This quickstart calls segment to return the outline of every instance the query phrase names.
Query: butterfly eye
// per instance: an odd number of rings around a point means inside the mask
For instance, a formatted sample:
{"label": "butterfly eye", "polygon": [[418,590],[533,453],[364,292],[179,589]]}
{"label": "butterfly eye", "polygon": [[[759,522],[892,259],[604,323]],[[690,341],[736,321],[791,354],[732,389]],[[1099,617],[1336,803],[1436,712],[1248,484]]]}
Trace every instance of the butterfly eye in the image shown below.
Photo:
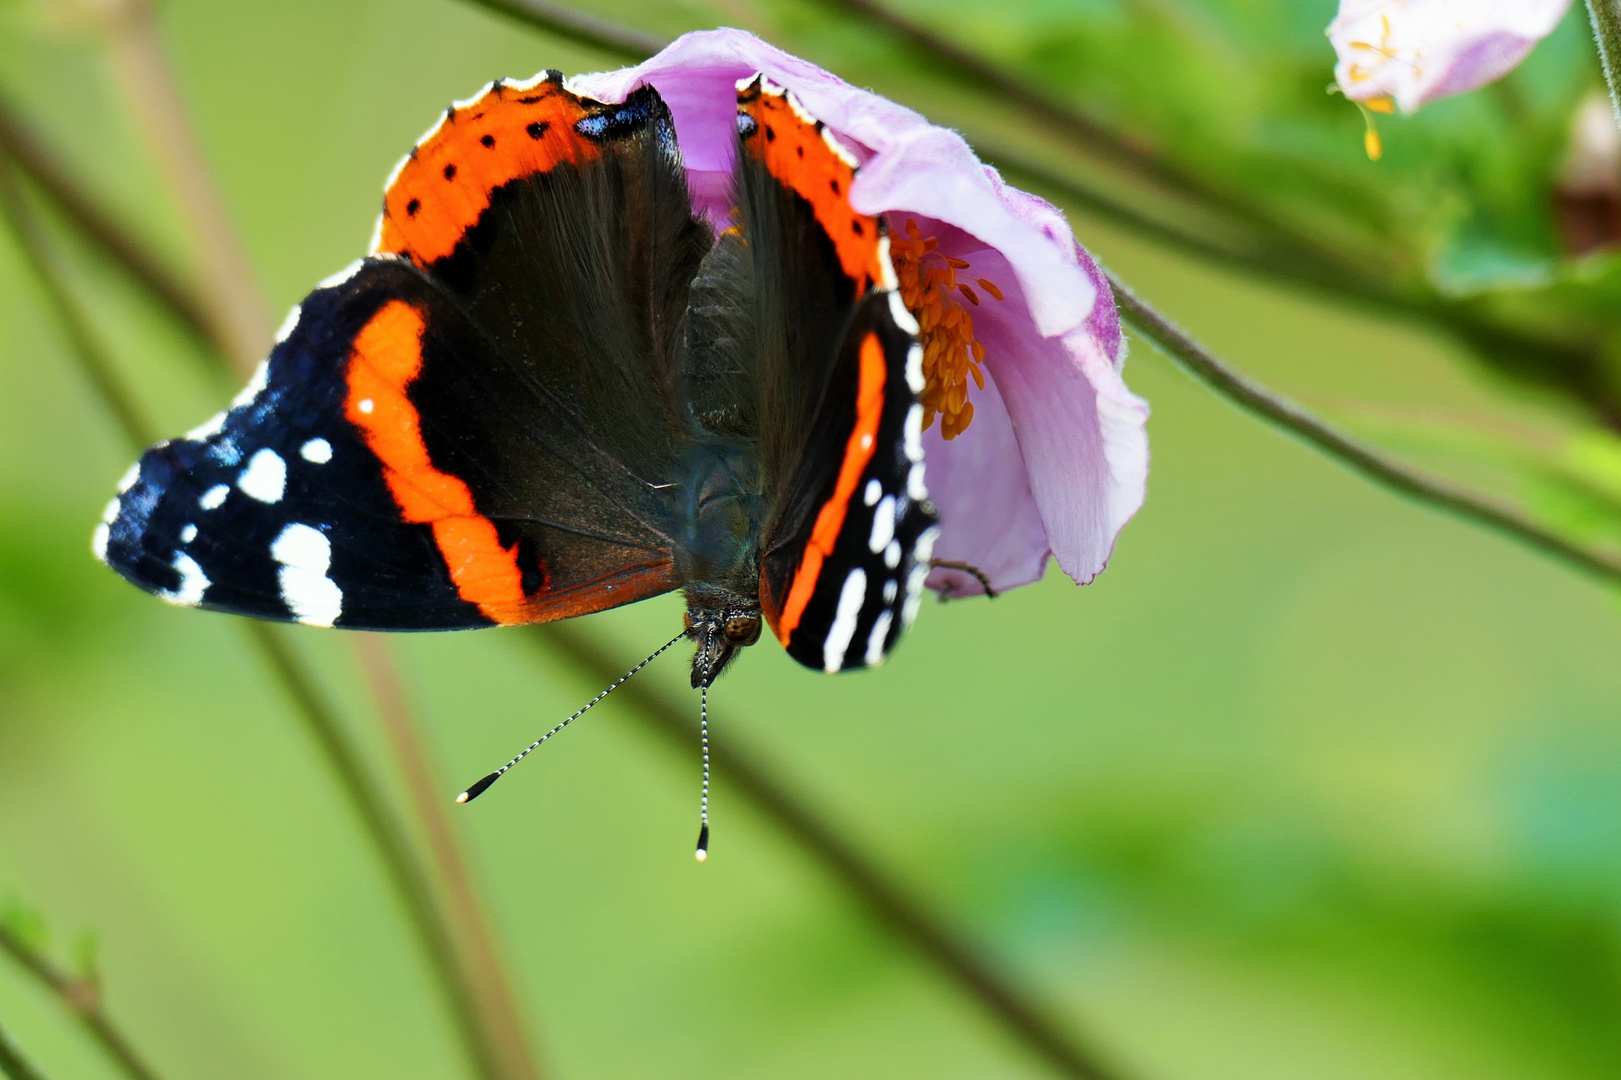
{"label": "butterfly eye", "polygon": [[724,632],[729,641],[740,646],[752,645],[758,640],[761,628],[761,621],[758,616],[750,615],[748,616],[734,616],[727,619]]}

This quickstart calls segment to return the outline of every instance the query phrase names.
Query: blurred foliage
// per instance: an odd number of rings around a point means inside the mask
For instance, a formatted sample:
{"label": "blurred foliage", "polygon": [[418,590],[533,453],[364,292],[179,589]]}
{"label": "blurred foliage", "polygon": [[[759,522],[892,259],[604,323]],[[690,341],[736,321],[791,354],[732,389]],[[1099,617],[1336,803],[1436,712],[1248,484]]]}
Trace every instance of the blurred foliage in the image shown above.
{"label": "blurred foliage", "polygon": [[[1389,498],[1214,402],[1138,344],[1127,377],[1154,405],[1151,499],[1098,582],[1082,592],[1059,576],[991,602],[930,606],[895,661],[875,676],[828,679],[800,670],[767,642],[716,688],[716,739],[747,739],[907,880],[928,890],[1143,1080],[1614,1077],[1621,1066],[1621,634],[1614,598],[1523,550]],[[355,824],[227,619],[161,606],[93,564],[86,541],[129,456],[73,367],[7,241],[0,254],[0,885],[26,894],[59,925],[95,928],[109,1007],[168,1077],[443,1077],[461,1075],[450,1032]],[[717,775],[715,859],[699,869],[689,855],[698,766],[642,742],[611,700],[460,820],[467,830],[545,1059],[561,1077],[967,1077],[1043,1075],[1016,1047],[865,921],[802,855],[740,811]],[[1381,122],[1386,158],[1366,161],[1356,109],[1330,94],[1329,0],[907,0],[906,10],[1103,119],[1257,213],[1366,269],[1423,319],[1475,314],[1603,356],[1615,255],[1565,258],[1549,202],[1574,111],[1598,77],[1577,13],[1503,86]],[[284,307],[364,245],[387,170],[445,104],[496,76],[602,67],[603,59],[444,0],[288,0],[272,5],[170,0],[164,22],[208,152],[268,291]],[[1100,216],[1074,215],[1087,246],[1220,351],[1396,447],[1513,495],[1594,542],[1621,543],[1617,444],[1566,406],[1604,413],[1583,382],[1528,372],[1564,395],[1555,406],[1484,379],[1447,340],[1165,253]],[[1190,227],[1237,231],[1188,198],[1133,185],[877,31],[804,0],[599,0],[594,11],[659,32],[737,22],[966,130],[1026,150]],[[22,101],[114,205],[182,262],[188,245],[91,37],[62,35],[28,3],[0,8],[0,86]],[[396,642],[449,777],[476,777],[598,689],[495,631]],[[183,337],[70,245],[98,330],[165,429],[190,427],[230,395],[201,377]],[[34,986],[0,962],[0,1018],[54,1077],[106,1077],[108,1066]],[[667,638],[680,607],[671,597],[592,618],[630,657]],[[372,719],[341,635],[296,636],[362,733]],[[676,662],[637,676],[681,683]]]}

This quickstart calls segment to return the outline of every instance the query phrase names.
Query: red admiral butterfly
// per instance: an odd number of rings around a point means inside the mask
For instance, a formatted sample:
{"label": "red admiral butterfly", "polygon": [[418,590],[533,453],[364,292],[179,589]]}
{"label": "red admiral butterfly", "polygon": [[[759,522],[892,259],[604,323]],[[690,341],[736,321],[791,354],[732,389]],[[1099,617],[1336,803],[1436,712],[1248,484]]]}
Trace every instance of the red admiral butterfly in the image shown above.
{"label": "red admiral butterfly", "polygon": [[650,85],[614,105],[575,95],[550,71],[526,84],[498,82],[449,110],[389,178],[371,255],[322,283],[288,317],[268,358],[228,412],[146,453],[120,486],[94,539],[96,553],[131,582],[172,602],[261,618],[374,630],[433,630],[539,622],[599,611],[679,588],[686,592],[693,686],[707,687],[766,621],[796,661],[829,672],[879,665],[915,614],[937,529],[923,481],[918,326],[896,293],[885,222],[850,207],[855,158],[787,92],[758,76],[738,86],[734,224],[718,235],[693,209],[668,107]]}

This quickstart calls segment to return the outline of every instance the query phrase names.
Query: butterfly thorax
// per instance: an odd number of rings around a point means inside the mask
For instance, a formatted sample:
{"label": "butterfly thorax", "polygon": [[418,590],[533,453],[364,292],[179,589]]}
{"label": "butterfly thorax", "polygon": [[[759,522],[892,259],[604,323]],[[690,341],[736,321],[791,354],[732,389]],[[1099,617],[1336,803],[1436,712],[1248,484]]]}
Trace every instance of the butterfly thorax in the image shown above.
{"label": "butterfly thorax", "polygon": [[715,439],[695,440],[688,466],[683,534],[675,552],[676,568],[687,596],[687,626],[699,645],[693,668],[693,686],[706,685],[722,670],[737,648],[752,644],[759,638],[760,624],[758,540],[766,507],[757,459],[746,447]]}

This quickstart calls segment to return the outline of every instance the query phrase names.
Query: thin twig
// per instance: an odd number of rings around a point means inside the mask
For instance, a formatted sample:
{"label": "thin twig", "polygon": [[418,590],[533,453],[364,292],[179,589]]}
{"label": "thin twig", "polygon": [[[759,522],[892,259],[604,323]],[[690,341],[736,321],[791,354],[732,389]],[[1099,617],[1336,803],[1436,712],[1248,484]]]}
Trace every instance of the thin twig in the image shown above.
{"label": "thin twig", "polygon": [[0,950],[10,955],[19,965],[52,993],[80,1022],[130,1080],[157,1080],[157,1075],[141,1058],[130,1041],[102,1011],[100,989],[92,979],[71,977],[5,926],[0,923]]}
{"label": "thin twig", "polygon": [[46,1080],[45,1076],[23,1056],[22,1052],[4,1028],[0,1026],[0,1073],[10,1080]]}
{"label": "thin twig", "polygon": [[164,307],[197,342],[212,349],[213,339],[206,315],[191,285],[177,277],[160,261],[149,254],[150,246],[131,234],[98,207],[96,200],[57,164],[62,156],[49,148],[39,133],[26,124],[4,97],[0,95],[0,149],[14,158],[18,166],[76,227],[81,234],[108,255],[113,263],[124,267],[147,289],[159,295]]}
{"label": "thin twig", "polygon": [[557,37],[637,62],[659,51],[669,43],[667,39],[613,23],[548,0],[468,0],[472,3]]}
{"label": "thin twig", "polygon": [[42,234],[38,219],[30,212],[10,159],[0,151],[0,213],[17,241],[18,249],[32,272],[70,345],[70,349],[87,378],[112,412],[121,427],[138,446],[151,441],[153,428],[116,376],[115,368],[89,328],[88,320],[72,296]]}
{"label": "thin twig", "polygon": [[238,375],[247,378],[271,344],[273,324],[263,304],[248,261],[235,239],[228,212],[199,145],[158,28],[153,0],[116,0],[103,8],[108,16],[109,52],[115,77],[174,192],[178,209],[196,244],[202,264],[200,296],[215,338],[221,342]]}
{"label": "thin twig", "polygon": [[537,1073],[525,1026],[490,929],[489,914],[481,902],[457,832],[446,811],[445,790],[425,749],[420,723],[404,691],[401,676],[380,634],[355,633],[355,647],[416,814],[421,825],[453,918],[448,921],[469,969],[469,981],[496,1052],[501,1055],[504,1074],[512,1080],[535,1080]]}
{"label": "thin twig", "polygon": [[[472,1001],[427,880],[416,863],[402,829],[393,820],[334,715],[315,690],[313,677],[265,625],[245,620],[245,629],[299,708],[299,714],[325,754],[381,858],[434,969],[457,1022],[458,1029],[480,1075],[492,1080],[502,1077],[485,1045],[479,1014]],[[24,256],[50,300],[78,365],[112,410],[131,446],[137,449],[151,441],[148,429],[127,404],[128,396],[113,375],[42,245],[37,225],[11,180],[4,158],[0,159],[0,211],[17,237]]]}
{"label": "thin twig", "polygon": [[1514,508],[1412,468],[1336,430],[1301,407],[1230,368],[1143,300],[1112,274],[1108,277],[1122,318],[1193,377],[1240,409],[1292,434],[1374,483],[1437,509],[1445,510],[1504,534],[1610,582],[1621,581],[1621,560],[1583,547],[1543,527]]}
{"label": "thin twig", "polygon": [[296,706],[298,714],[340,780],[339,784],[362,823],[374,849],[379,855],[433,968],[455,1019],[460,1037],[480,1076],[493,1080],[502,1076],[499,1062],[485,1035],[475,1000],[461,969],[447,926],[439,911],[429,880],[415,857],[406,834],[387,808],[387,803],[364,766],[358,749],[351,743],[333,709],[316,689],[313,674],[303,665],[274,628],[255,619],[238,621]]}
{"label": "thin twig", "polygon": [[[735,735],[730,735],[711,752],[717,771],[724,773],[726,789],[737,792],[841,883],[869,916],[931,963],[999,1023],[1008,1034],[1062,1075],[1085,1080],[1108,1080],[1122,1075],[1067,1029],[1035,995],[997,967],[958,930],[882,868],[784,784],[776,771],[740,749]],[[653,682],[631,680],[621,687],[618,695],[636,721],[690,757],[700,739],[691,704],[667,697]],[[532,630],[532,640],[567,659],[578,673],[593,684],[605,684],[624,671],[624,662],[602,647],[588,631],[573,623],[554,623]]]}
{"label": "thin twig", "polygon": [[[274,670],[283,676],[373,840],[417,932],[476,1071],[497,1080],[534,1080],[538,1075],[510,983],[503,975],[482,908],[457,894],[471,888],[465,862],[455,855],[455,837],[425,818],[423,825],[438,876],[449,893],[450,907],[442,908],[427,876],[417,864],[407,833],[396,821],[328,711],[310,711],[314,682],[285,649],[276,654],[277,640],[260,626],[252,635]],[[251,370],[270,343],[270,316],[222,199],[203,158],[156,23],[151,0],[120,0],[113,11],[111,42],[114,65],[205,257],[200,306],[209,312],[212,337],[239,375]],[[406,698],[390,666],[372,665],[370,683],[384,720],[397,715]],[[414,761],[426,760],[413,724],[390,726],[390,742],[402,751],[402,769],[410,776]]]}

